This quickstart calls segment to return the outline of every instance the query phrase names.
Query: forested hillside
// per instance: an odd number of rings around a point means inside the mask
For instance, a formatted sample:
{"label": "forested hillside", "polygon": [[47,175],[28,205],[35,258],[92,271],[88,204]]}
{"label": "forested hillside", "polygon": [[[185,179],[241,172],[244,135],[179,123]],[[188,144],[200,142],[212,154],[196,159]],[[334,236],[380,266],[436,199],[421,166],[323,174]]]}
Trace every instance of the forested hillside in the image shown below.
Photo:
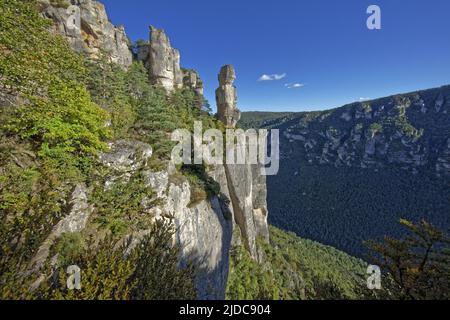
{"label": "forested hillside", "polygon": [[295,117],[299,114],[298,113],[284,112],[243,112],[239,124],[240,127],[245,129],[256,128],[263,128],[261,127],[267,128],[274,127]]}
{"label": "forested hillside", "polygon": [[265,258],[265,264],[259,265],[251,260],[245,250],[241,247],[234,248],[231,253],[230,278],[228,284],[227,297],[231,299],[243,299],[247,300],[258,299],[305,300],[324,299],[363,299],[366,286],[365,273],[368,265],[361,260],[350,256],[332,247],[325,246],[316,242],[299,238],[292,233],[287,233],[274,227],[270,228],[271,239],[270,243],[261,243]]}
{"label": "forested hillside", "polygon": [[283,229],[294,231],[300,236],[333,246],[363,258],[367,252],[362,244],[364,240],[379,239],[386,235],[400,236],[402,231],[397,222],[402,218],[418,222],[423,218],[444,229],[450,226],[449,210],[450,206],[449,154],[450,130],[450,86],[422,91],[354,104],[327,111],[284,114],[250,113],[243,115],[242,127],[248,128],[252,124],[258,127],[277,128],[281,130],[281,157],[279,174],[268,178],[268,203],[271,223]]}

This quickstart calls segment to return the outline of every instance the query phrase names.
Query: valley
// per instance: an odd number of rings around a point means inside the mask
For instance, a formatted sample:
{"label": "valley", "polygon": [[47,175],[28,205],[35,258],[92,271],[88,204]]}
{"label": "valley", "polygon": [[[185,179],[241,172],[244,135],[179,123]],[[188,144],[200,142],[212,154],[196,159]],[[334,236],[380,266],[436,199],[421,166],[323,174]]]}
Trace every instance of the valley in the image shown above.
{"label": "valley", "polygon": [[[139,4],[139,10],[145,14],[140,23],[138,17],[121,11],[122,2],[87,0],[0,0],[0,300],[187,300],[180,312],[213,317],[213,309],[194,304],[190,300],[274,300],[449,299],[450,277],[450,215],[450,86],[354,103],[339,108],[317,112],[241,113],[238,95],[252,91],[249,81],[256,73],[245,68],[250,64],[234,60],[230,54],[202,57],[204,50],[187,40],[188,35],[207,44],[210,49],[230,37],[234,47],[242,32],[231,33],[226,23],[226,36],[203,37],[189,32],[184,23],[179,31],[170,24],[179,20],[152,16],[160,3]],[[303,83],[276,83],[292,75],[285,72],[265,74],[252,81],[276,98],[276,90],[303,90]],[[234,135],[243,128],[279,129],[271,132],[272,144],[265,158],[258,151],[267,151],[259,136]],[[382,286],[373,291],[368,282],[368,264],[375,265]],[[255,161],[247,161],[244,150],[248,139]],[[112,8],[112,16],[129,26],[113,25],[109,12]],[[190,17],[196,3],[190,3],[184,16]],[[203,30],[217,32],[216,20]],[[201,72],[183,66],[186,61],[195,65]],[[217,114],[206,99],[215,99]],[[237,162],[229,161],[228,154],[237,154]],[[202,61],[215,58],[206,69]],[[145,40],[136,38],[145,33]]]}
{"label": "valley", "polygon": [[450,177],[450,86],[444,87],[352,104],[328,111],[295,113],[244,113],[241,122],[243,128],[280,128],[280,170],[278,175],[268,178],[268,193],[269,221],[276,226],[294,232],[300,236],[333,246],[358,257],[367,258],[367,250],[362,242],[373,239],[381,240],[386,235],[396,237],[401,236],[403,232],[398,222],[401,218],[418,222],[424,219],[443,229],[450,228]]}

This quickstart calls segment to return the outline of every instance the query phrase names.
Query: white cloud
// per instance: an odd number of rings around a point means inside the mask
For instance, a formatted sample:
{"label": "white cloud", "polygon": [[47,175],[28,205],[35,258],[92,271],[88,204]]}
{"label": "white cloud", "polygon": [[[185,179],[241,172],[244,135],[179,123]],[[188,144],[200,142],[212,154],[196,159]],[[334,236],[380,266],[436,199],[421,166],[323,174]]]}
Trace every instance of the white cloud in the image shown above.
{"label": "white cloud", "polygon": [[269,74],[264,74],[257,80],[260,81],[277,81],[282,79],[286,77],[288,75],[285,73],[281,74],[274,74],[268,75]]}
{"label": "white cloud", "polygon": [[370,98],[368,97],[360,97],[359,100],[361,101],[370,100]]}
{"label": "white cloud", "polygon": [[305,86],[304,84],[300,83],[287,83],[289,84],[285,84],[285,85],[288,89],[301,88]]}

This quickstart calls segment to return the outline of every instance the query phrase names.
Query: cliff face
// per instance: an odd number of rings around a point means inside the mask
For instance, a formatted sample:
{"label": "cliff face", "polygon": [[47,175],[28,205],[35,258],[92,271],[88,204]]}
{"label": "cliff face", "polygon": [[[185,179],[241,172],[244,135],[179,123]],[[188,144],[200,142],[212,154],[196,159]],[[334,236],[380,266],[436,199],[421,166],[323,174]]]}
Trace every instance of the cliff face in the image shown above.
{"label": "cliff face", "polygon": [[[258,251],[256,241],[258,237],[268,239],[266,192],[265,177],[260,176],[260,168],[248,165],[225,166],[221,165],[209,169],[209,174],[220,186],[220,195],[193,204],[191,200],[193,189],[189,182],[170,163],[166,170],[155,171],[149,168],[148,162],[152,155],[152,147],[142,142],[122,140],[111,143],[109,152],[104,153],[99,160],[99,165],[111,171],[103,189],[108,190],[118,182],[131,179],[137,172],[142,172],[145,177],[145,185],[153,190],[146,202],[152,204],[147,206],[143,202],[147,216],[146,221],[154,221],[160,219],[170,219],[176,227],[175,241],[180,245],[182,252],[182,262],[195,261],[198,268],[196,283],[199,299],[224,299],[227,282],[229,265],[229,250],[233,243],[243,242],[255,260],[262,261],[263,257]],[[132,63],[132,55],[124,29],[115,27],[109,22],[104,6],[96,1],[86,0],[79,0],[72,2],[80,8],[81,20],[81,28],[75,31],[67,27],[68,13],[67,8],[52,5],[47,1],[42,2],[44,15],[54,20],[55,31],[65,36],[76,51],[87,53],[91,59],[98,59],[101,52],[107,52],[111,61],[127,67]],[[149,74],[150,85],[164,88],[169,94],[177,89],[191,89],[199,98],[203,99],[203,84],[197,72],[180,68],[180,52],[172,47],[164,31],[151,27],[150,42],[138,44],[137,59],[143,62]],[[47,260],[56,260],[50,254],[50,247],[66,232],[83,232],[95,228],[95,207],[90,190],[80,183],[72,194],[73,209],[70,214],[55,225],[52,232],[38,250],[31,264],[30,271],[38,272]],[[133,233],[128,235],[123,239],[132,238],[134,247],[149,231],[140,225],[132,226]],[[232,104],[234,114],[238,114],[233,99]]]}
{"label": "cliff face", "polygon": [[187,88],[193,90],[197,97],[203,98],[203,84],[198,73],[193,70],[182,69],[180,61],[181,59],[180,52],[176,49],[172,47],[170,40],[163,30],[151,26],[149,41],[143,43],[139,43],[137,49],[137,59],[143,62],[148,71],[150,81],[153,85],[160,86],[170,93],[177,89]]}
{"label": "cliff face", "polygon": [[103,4],[97,1],[91,0],[85,0],[63,1],[57,6],[53,4],[50,0],[39,0],[44,16],[54,21],[54,30],[60,34],[66,37],[73,49],[78,52],[87,54],[91,59],[98,59],[104,52],[111,62],[127,67],[131,65],[132,61],[132,57],[131,44],[122,26],[115,26],[110,22]]}
{"label": "cliff face", "polygon": [[[151,219],[162,219],[171,218],[177,231],[175,240],[182,250],[182,261],[194,261],[198,269],[197,284],[198,295],[200,299],[223,299],[227,282],[228,270],[228,252],[231,244],[232,224],[225,210],[218,198],[214,197],[208,200],[203,200],[198,203],[192,204],[191,199],[192,188],[187,180],[183,179],[170,164],[168,170],[158,171],[146,169],[145,164],[151,154],[151,147],[147,145],[142,146],[138,141],[119,141],[112,146],[111,152],[106,154],[101,158],[104,165],[115,169],[116,175],[119,176],[143,169],[146,183],[156,193],[148,200],[159,204],[149,207],[147,213]],[[137,230],[132,236],[138,240],[140,235],[145,234],[147,230]],[[139,161],[133,161],[122,164],[123,159],[142,159]],[[115,181],[114,177],[110,180]]]}
{"label": "cliff face", "polygon": [[430,169],[439,175],[448,175],[450,171],[449,145],[450,133],[450,86],[405,94],[349,105],[331,111],[305,113],[292,116],[276,125],[282,129],[289,145],[284,152],[287,157],[291,148],[302,148],[309,163],[328,164],[340,167],[382,168],[389,166],[397,166],[412,172]]}

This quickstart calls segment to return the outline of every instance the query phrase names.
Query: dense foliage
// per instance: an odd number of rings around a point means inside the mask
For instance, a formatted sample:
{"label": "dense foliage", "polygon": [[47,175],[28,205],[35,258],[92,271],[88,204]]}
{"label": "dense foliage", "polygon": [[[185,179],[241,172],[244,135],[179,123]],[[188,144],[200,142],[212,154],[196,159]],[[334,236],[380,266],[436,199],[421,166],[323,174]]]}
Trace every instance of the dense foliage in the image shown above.
{"label": "dense foliage", "polygon": [[[47,265],[45,271],[53,277],[43,278],[36,276],[2,284],[0,293],[3,299],[46,299],[69,300],[150,300],[195,299],[196,293],[194,283],[195,269],[190,265],[180,269],[179,262],[179,248],[172,245],[173,227],[168,222],[153,225],[137,246],[133,244],[132,237],[124,242],[121,247],[116,248],[116,241],[111,237],[106,238],[96,245],[92,238],[84,241],[79,234],[64,234],[54,248],[59,254],[59,263],[56,271],[52,265]],[[80,288],[76,290],[69,290],[67,286],[71,273],[68,267],[73,265],[80,267]],[[39,287],[35,287],[34,283],[40,283]],[[4,273],[1,281],[6,280]],[[36,289],[30,291],[31,286]]]}
{"label": "dense foliage", "polygon": [[408,219],[414,221],[425,219],[442,228],[448,227],[448,210],[450,206],[450,185],[444,180],[425,174],[414,175],[399,169],[386,169],[380,170],[312,165],[300,161],[296,163],[282,161],[280,172],[277,176],[268,177],[268,204],[270,212],[269,221],[275,225],[285,230],[293,231],[302,237],[333,246],[350,254],[365,258],[367,251],[362,242],[371,239],[381,239],[386,235],[400,237],[405,231],[397,225],[400,218]]}
{"label": "dense foliage", "polygon": [[82,59],[73,53],[64,39],[51,35],[47,30],[49,22],[39,17],[32,4],[21,1],[2,0],[1,6],[0,37],[0,67],[2,100],[20,104],[19,108],[3,107],[0,116],[3,141],[11,137],[15,137],[32,144],[39,157],[46,161],[57,162],[55,166],[80,167],[83,157],[95,154],[105,148],[104,140],[109,137],[109,130],[105,125],[108,115],[103,109],[93,103],[87,90],[81,81],[85,73]]}
{"label": "dense foliage", "polygon": [[105,139],[110,136],[106,124],[108,113],[93,102],[82,80],[85,74],[83,60],[71,50],[64,39],[50,34],[47,30],[49,24],[35,10],[33,1],[1,0],[0,5],[0,72],[1,76],[0,90],[2,106],[0,110],[1,155],[0,162],[0,227],[1,255],[0,272],[19,272],[54,225],[64,214],[66,197],[72,188],[71,184],[85,179],[91,167],[94,156],[106,148]]}
{"label": "dense foliage", "polygon": [[259,242],[266,262],[260,265],[251,259],[247,251],[240,246],[232,249],[231,256],[230,276],[227,291],[227,299],[280,299],[284,300],[329,299],[355,299],[364,298],[361,294],[366,284],[364,279],[365,263],[333,248],[312,241],[299,238],[293,234],[284,232],[271,226],[270,231],[271,239],[270,243]]}
{"label": "dense foliage", "polygon": [[373,263],[382,267],[385,272],[384,291],[388,294],[387,297],[392,299],[423,300],[434,300],[439,299],[448,300],[450,297],[450,235],[440,230],[427,222],[423,221],[418,224],[414,224],[403,219],[400,224],[405,227],[408,232],[402,239],[395,239],[387,236],[382,244],[372,241],[368,242],[368,246],[375,254],[372,259]]}

